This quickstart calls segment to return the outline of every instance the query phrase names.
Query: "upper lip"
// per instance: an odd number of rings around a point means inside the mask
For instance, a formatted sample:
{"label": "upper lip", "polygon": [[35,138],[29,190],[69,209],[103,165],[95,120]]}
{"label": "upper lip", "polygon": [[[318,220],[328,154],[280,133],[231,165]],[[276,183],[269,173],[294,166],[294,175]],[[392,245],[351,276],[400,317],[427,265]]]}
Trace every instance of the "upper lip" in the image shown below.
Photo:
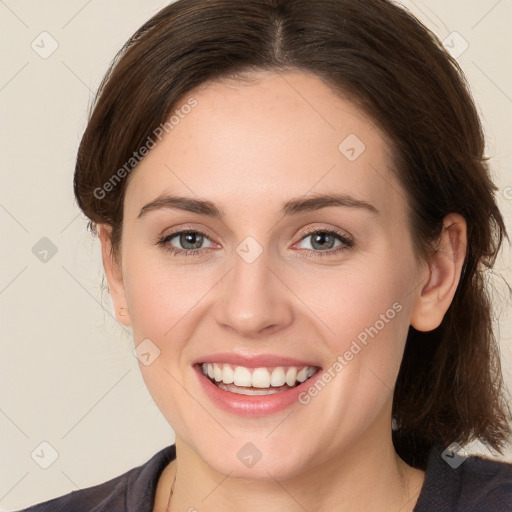
{"label": "upper lip", "polygon": [[213,363],[220,363],[231,364],[235,366],[241,366],[249,368],[267,367],[288,366],[303,367],[308,366],[315,367],[319,367],[319,365],[312,362],[298,359],[271,354],[245,355],[230,352],[226,353],[218,353],[205,355],[195,360],[192,364]]}

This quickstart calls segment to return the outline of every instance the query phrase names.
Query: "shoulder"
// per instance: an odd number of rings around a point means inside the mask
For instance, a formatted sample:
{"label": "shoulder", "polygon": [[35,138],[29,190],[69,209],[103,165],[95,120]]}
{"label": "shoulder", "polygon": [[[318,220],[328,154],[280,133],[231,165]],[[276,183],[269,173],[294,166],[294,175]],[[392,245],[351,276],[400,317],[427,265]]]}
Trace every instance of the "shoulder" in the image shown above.
{"label": "shoulder", "polygon": [[175,458],[175,446],[171,445],[158,452],[145,463],[103,483],[75,491],[53,499],[34,505],[18,512],[119,512],[132,511],[142,512],[146,510],[151,511],[152,501],[154,497],[159,476],[167,464]]}
{"label": "shoulder", "polygon": [[512,464],[476,456],[465,457],[455,456],[448,457],[447,452],[443,447],[437,446],[430,453],[424,484],[414,512],[425,512],[433,510],[439,511],[460,512],[512,512]]}
{"label": "shoulder", "polygon": [[461,504],[467,504],[468,507],[474,503],[480,507],[479,510],[483,512],[488,510],[493,511],[508,512],[512,511],[512,464],[488,459],[481,457],[474,456],[469,458],[463,463],[464,469],[461,475],[462,488],[461,497]]}

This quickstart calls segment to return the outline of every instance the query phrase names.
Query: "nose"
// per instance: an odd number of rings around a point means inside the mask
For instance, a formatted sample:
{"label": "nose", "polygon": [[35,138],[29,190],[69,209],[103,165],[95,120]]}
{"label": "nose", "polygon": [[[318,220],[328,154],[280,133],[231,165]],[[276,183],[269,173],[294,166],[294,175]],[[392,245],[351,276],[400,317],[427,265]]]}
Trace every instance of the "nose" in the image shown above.
{"label": "nose", "polygon": [[233,259],[233,269],[222,279],[220,291],[221,296],[216,302],[214,313],[216,322],[225,329],[231,330],[240,337],[252,339],[257,339],[274,333],[289,326],[293,320],[293,312],[291,298],[293,294],[277,271],[271,267],[268,256],[263,252],[256,260],[249,263],[236,253]]}

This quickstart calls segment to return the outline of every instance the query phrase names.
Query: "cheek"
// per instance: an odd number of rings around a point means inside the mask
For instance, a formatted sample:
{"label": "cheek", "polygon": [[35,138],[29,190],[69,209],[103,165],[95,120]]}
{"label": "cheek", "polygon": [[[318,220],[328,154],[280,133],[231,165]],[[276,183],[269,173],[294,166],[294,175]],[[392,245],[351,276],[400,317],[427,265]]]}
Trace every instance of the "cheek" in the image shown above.
{"label": "cheek", "polygon": [[297,282],[294,289],[312,311],[325,322],[325,327],[343,338],[355,336],[359,332],[376,324],[380,331],[383,327],[382,322],[389,323],[404,316],[396,313],[398,309],[405,310],[412,299],[411,293],[413,278],[412,268],[405,262],[393,266],[385,263],[384,259],[380,262],[372,263],[368,261],[345,267],[326,273],[316,273]]}
{"label": "cheek", "polygon": [[298,296],[307,298],[307,306],[321,322],[316,322],[321,328],[325,342],[328,347],[331,364],[338,362],[332,373],[338,374],[342,372],[356,381],[365,380],[362,389],[372,384],[365,379],[369,379],[382,389],[381,379],[387,387],[392,388],[401,362],[410,322],[410,314],[414,295],[411,291],[414,281],[414,263],[407,253],[402,253],[401,257],[381,252],[378,259],[373,256],[362,264],[358,263],[344,269],[324,275],[316,275],[314,279],[306,278],[300,287],[294,290]]}
{"label": "cheek", "polygon": [[191,406],[190,397],[184,389],[182,362],[187,360],[187,341],[193,336],[195,307],[204,295],[205,291],[200,283],[206,284],[203,279],[194,278],[191,265],[189,272],[154,261],[144,255],[142,251],[137,251],[137,257],[127,257],[125,287],[135,346],[141,346],[140,352],[149,352],[151,360],[146,364],[143,359],[139,359],[139,367],[146,386],[158,408],[177,432],[186,432],[187,409]]}
{"label": "cheek", "polygon": [[160,339],[171,335],[175,326],[181,326],[180,322],[192,311],[211,286],[207,279],[207,273],[196,271],[193,265],[186,265],[181,267],[162,264],[162,261],[153,261],[141,254],[137,257],[132,257],[126,264],[127,271],[125,282],[126,295],[134,333],[140,336],[149,337],[153,336]]}

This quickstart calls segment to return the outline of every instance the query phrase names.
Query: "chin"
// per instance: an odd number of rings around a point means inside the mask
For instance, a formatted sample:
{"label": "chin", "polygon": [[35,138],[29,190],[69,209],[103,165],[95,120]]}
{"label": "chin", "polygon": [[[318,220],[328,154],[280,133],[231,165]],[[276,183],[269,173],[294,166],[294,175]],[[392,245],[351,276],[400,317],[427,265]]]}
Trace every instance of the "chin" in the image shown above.
{"label": "chin", "polygon": [[291,479],[301,474],[314,463],[314,449],[306,447],[303,440],[296,440],[292,437],[277,436],[273,439],[265,439],[264,435],[252,437],[249,433],[232,439],[214,440],[202,437],[199,443],[194,443],[193,448],[201,459],[217,472],[232,478],[262,481]]}

